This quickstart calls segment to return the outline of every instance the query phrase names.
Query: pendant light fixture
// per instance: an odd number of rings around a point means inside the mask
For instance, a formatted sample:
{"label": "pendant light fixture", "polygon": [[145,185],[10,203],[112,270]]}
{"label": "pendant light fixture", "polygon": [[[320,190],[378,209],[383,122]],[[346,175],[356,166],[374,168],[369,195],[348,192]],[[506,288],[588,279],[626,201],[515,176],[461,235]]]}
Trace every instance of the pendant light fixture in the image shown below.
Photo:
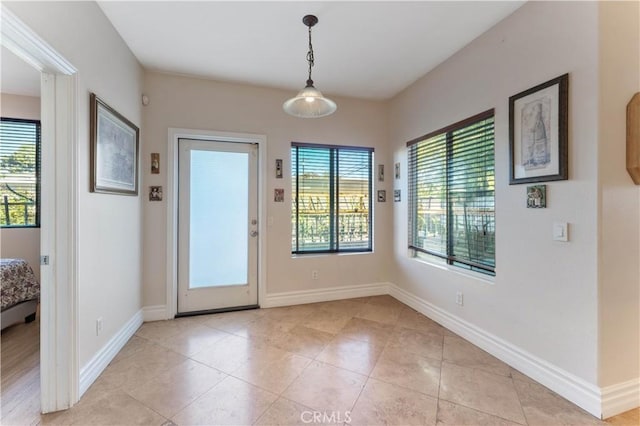
{"label": "pendant light fixture", "polygon": [[308,79],[305,87],[294,97],[286,101],[283,105],[284,111],[290,115],[302,118],[317,118],[327,116],[335,112],[337,107],[335,102],[327,98],[323,97],[322,93],[313,86],[313,81],[311,77],[314,60],[313,48],[311,38],[311,28],[318,22],[318,18],[313,15],[305,15],[302,21],[308,28],[309,50],[307,54],[308,68]]}

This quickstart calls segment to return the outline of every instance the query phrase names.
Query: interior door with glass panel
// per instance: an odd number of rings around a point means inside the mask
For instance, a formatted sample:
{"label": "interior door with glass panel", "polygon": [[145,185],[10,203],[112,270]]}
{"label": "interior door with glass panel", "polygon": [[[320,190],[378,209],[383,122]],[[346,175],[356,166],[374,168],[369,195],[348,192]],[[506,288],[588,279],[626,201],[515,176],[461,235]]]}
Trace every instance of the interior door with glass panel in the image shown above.
{"label": "interior door with glass panel", "polygon": [[257,305],[257,266],[258,262],[257,187],[257,144],[179,139],[178,271],[178,314],[182,313],[252,306]]}

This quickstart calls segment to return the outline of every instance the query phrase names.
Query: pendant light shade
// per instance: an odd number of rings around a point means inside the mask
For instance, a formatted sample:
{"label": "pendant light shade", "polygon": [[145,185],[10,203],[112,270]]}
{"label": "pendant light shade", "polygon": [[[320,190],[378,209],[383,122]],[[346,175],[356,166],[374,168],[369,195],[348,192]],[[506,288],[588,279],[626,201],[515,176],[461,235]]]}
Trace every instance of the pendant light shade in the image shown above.
{"label": "pendant light shade", "polygon": [[284,111],[291,115],[302,118],[317,118],[329,115],[336,111],[337,107],[335,102],[327,98],[323,97],[322,93],[311,85],[298,92],[297,96],[286,101],[283,105]]}
{"label": "pendant light shade", "polygon": [[311,73],[314,62],[314,55],[311,40],[311,29],[318,21],[317,17],[310,15],[306,15],[303,19],[303,23],[308,26],[309,38],[309,50],[307,54],[308,67],[308,78],[305,87],[294,97],[286,101],[283,105],[284,111],[290,115],[302,118],[317,118],[327,116],[335,112],[338,107],[335,102],[323,96],[321,92],[314,87],[311,77]]}

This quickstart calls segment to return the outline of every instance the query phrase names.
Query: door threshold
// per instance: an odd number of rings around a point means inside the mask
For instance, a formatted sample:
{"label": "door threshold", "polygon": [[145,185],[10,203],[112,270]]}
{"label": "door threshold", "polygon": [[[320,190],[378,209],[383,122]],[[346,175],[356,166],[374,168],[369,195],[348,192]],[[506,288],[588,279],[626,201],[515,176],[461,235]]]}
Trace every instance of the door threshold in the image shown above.
{"label": "door threshold", "polygon": [[261,307],[257,304],[252,305],[248,305],[242,306],[221,308],[217,309],[205,310],[194,311],[190,312],[178,313],[174,317],[176,318],[195,316],[204,315],[236,311],[257,309]]}

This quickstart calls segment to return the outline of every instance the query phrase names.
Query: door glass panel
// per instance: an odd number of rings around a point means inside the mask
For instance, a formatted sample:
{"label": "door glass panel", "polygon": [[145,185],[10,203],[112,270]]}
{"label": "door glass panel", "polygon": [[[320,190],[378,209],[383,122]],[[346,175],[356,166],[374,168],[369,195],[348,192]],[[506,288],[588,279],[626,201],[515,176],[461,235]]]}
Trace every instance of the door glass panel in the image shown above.
{"label": "door glass panel", "polygon": [[249,188],[248,183],[249,157],[247,153],[191,150],[190,197],[189,288],[197,288],[248,284],[248,210]]}

